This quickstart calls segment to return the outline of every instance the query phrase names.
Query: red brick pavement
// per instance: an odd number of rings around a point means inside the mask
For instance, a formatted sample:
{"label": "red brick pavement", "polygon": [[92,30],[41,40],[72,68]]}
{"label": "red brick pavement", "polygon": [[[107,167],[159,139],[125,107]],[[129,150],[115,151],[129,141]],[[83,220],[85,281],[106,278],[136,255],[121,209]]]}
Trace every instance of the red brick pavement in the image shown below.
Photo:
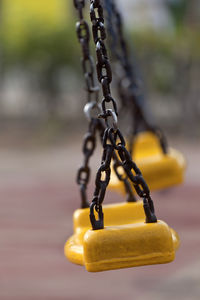
{"label": "red brick pavement", "polygon": [[[92,274],[86,272],[83,267],[76,266],[67,261],[62,253],[65,240],[72,234],[72,214],[79,204],[79,196],[77,188],[73,181],[75,170],[75,154],[70,161],[66,161],[66,155],[73,150],[54,149],[43,153],[12,153],[3,152],[0,161],[2,168],[0,175],[1,180],[0,185],[0,239],[1,243],[0,250],[0,300],[41,300],[46,299],[50,300],[101,299],[169,299],[200,299],[200,240],[199,236],[200,230],[200,201],[199,197],[200,187],[197,180],[193,183],[190,176],[184,186],[175,188],[165,192],[156,193],[153,195],[158,216],[177,230],[181,238],[181,246],[177,254],[176,260],[170,264],[135,268]],[[109,193],[110,201],[121,201],[118,195]],[[191,172],[191,165],[188,170]]]}

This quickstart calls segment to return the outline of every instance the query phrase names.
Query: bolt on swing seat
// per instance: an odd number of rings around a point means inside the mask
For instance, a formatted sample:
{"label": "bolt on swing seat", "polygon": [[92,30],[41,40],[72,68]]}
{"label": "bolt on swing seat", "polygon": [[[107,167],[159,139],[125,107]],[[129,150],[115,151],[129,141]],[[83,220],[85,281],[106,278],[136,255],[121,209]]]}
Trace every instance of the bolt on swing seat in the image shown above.
{"label": "bolt on swing seat", "polygon": [[[147,225],[144,222],[145,216],[142,201],[136,202],[105,205],[103,206],[104,214],[104,220],[106,228],[105,235],[104,233],[100,235],[103,239],[107,237],[110,241],[114,240],[108,235],[114,233],[113,238],[116,234],[120,236],[119,231],[122,235],[121,237],[124,241],[124,246],[126,249],[126,235],[128,234],[135,235],[134,231],[137,231],[141,224]],[[88,270],[89,272],[91,267],[90,261],[94,259],[94,255],[90,250],[90,242],[94,250],[96,244],[92,245],[95,234],[91,233],[91,225],[89,217],[89,208],[84,209],[77,209],[74,213],[73,217],[74,227],[74,233],[66,243],[64,251],[67,258],[73,263],[86,266],[87,261],[89,261]],[[180,241],[177,233],[173,229],[168,227],[168,240],[172,241],[173,254],[178,249]],[[104,267],[102,261],[94,271],[103,271],[111,268],[110,263],[105,263]],[[122,260],[123,262],[120,266],[117,261],[117,268],[128,267],[129,258],[125,264],[125,256]],[[107,250],[108,244],[103,251],[106,253],[112,256],[108,249]],[[167,226],[163,221],[161,225],[158,226],[161,228]],[[151,240],[152,234],[146,233]],[[155,243],[155,236],[152,242]],[[155,263],[160,263],[157,259]],[[134,238],[138,239],[137,234]],[[126,253],[125,248],[122,250]],[[151,231],[151,229],[148,225],[149,230]],[[143,234],[141,235],[146,239]],[[162,253],[164,254],[164,248]],[[92,258],[90,260],[90,254]],[[132,266],[130,261],[130,267]],[[142,232],[143,228],[141,228]],[[160,241],[161,245],[162,241]],[[92,267],[93,270],[94,265]]]}
{"label": "bolt on swing seat", "polygon": [[[185,160],[182,154],[178,151],[172,148],[169,148],[167,153],[163,153],[159,140],[157,136],[151,132],[147,132],[140,133],[135,137],[133,153],[133,159],[136,163],[140,169],[142,173],[145,180],[149,186],[151,190],[157,190],[166,188],[183,183],[186,164]],[[125,192],[123,185],[118,179],[116,175],[112,172],[109,188],[113,190],[118,190],[125,194]]]}

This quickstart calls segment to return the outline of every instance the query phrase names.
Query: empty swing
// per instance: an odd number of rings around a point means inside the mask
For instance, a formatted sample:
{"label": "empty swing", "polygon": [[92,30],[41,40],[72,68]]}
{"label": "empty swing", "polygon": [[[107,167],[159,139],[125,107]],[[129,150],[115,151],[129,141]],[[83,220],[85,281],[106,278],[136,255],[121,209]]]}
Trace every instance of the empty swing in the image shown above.
{"label": "empty swing", "polygon": [[[163,134],[159,128],[152,126],[146,116],[144,109],[144,105],[145,99],[138,82],[139,82],[134,65],[134,69],[131,64],[127,46],[123,33],[123,25],[121,15],[116,6],[115,0],[107,0],[103,2],[107,13],[107,19],[108,29],[113,58],[117,62],[119,67],[116,72],[118,92],[121,100],[122,106],[126,108],[126,114],[131,112],[132,126],[129,141],[128,139],[129,150],[132,155],[133,159],[141,170],[143,175],[151,190],[157,190],[167,188],[182,183],[184,179],[185,165],[185,160],[182,154],[178,151],[170,147],[167,147],[167,143]],[[112,189],[117,190],[124,191],[123,185],[118,181],[118,177],[113,173],[109,187]],[[117,71],[120,67],[121,72]]]}
{"label": "empty swing", "polygon": [[[66,257],[73,263],[80,265],[84,265],[84,246],[83,248],[85,234],[91,227],[90,219],[89,218],[90,211],[89,207],[84,209],[78,209],[74,212],[73,217],[73,221],[74,233],[66,243],[64,249]],[[103,205],[104,217],[104,221],[105,227],[113,227],[133,224],[144,223],[145,215],[142,201],[138,201],[138,202],[114,204],[107,205]],[[178,249],[180,241],[177,233],[170,227],[170,232],[172,236],[174,251]]]}
{"label": "empty swing", "polygon": [[[78,210],[74,213],[74,234],[67,242],[65,246],[65,254],[70,261],[74,263],[84,265],[86,269],[91,272],[96,272],[114,269],[169,262],[173,260],[179,243],[178,235],[164,222],[156,219],[153,202],[150,195],[150,191],[138,167],[132,160],[130,153],[126,148],[126,144],[122,134],[117,125],[117,106],[115,100],[111,97],[110,85],[112,78],[112,73],[110,64],[108,58],[105,43],[106,36],[104,22],[103,8],[99,0],[91,0],[90,12],[90,16],[92,24],[93,38],[96,46],[98,79],[102,87],[104,97],[101,104],[102,112],[99,119],[90,117],[89,132],[85,137],[83,151],[85,156],[84,165],[79,169],[77,180],[80,186],[82,202],[82,208]],[[144,200],[142,201],[127,203],[102,206],[110,179],[111,171],[111,161],[114,159],[116,163],[122,167],[126,175],[123,179],[127,177],[135,189],[138,196]],[[96,130],[100,130],[100,135],[102,140],[103,152],[101,164],[97,172],[95,183],[95,189],[92,202],[89,208],[86,196],[86,190],[90,175],[90,170],[88,165],[89,159],[93,152],[96,144],[95,136]],[[86,48],[89,56],[88,49],[84,43],[85,41],[88,47],[89,37],[88,25],[83,17],[84,0],[74,0],[75,6],[79,13],[80,21],[77,25],[77,31],[79,39],[82,45],[83,55]],[[106,107],[109,101],[113,108],[111,109]],[[91,62],[91,56],[83,58]],[[106,121],[102,127],[102,119]],[[94,92],[95,88],[89,91]],[[88,144],[92,141],[92,145]]]}
{"label": "empty swing", "polygon": [[[134,139],[133,152],[133,158],[136,163],[141,170],[143,175],[149,186],[151,190],[158,190],[168,188],[172,186],[177,185],[182,183],[184,179],[185,164],[185,160],[183,156],[180,152],[173,148],[168,148],[167,153],[163,153],[159,140],[155,134],[149,131],[144,132],[137,133]],[[109,187],[114,190],[118,190],[124,193],[124,188],[115,173],[113,173]]]}
{"label": "empty swing", "polygon": [[[80,20],[76,26],[78,39],[82,47],[82,64],[84,76],[86,83],[86,88],[88,97],[88,101],[84,108],[85,114],[89,122],[88,131],[85,135],[83,141],[83,148],[84,160],[83,164],[79,169],[77,173],[77,182],[80,187],[81,201],[81,208],[75,211],[73,219],[74,221],[74,234],[68,241],[65,246],[65,254],[69,260],[77,264],[83,264],[83,238],[85,233],[91,226],[89,219],[89,209],[88,211],[89,204],[87,200],[87,187],[90,177],[90,169],[89,165],[90,159],[96,147],[96,134],[99,133],[101,140],[104,132],[105,127],[100,119],[96,116],[92,116],[96,110],[99,111],[98,96],[99,87],[95,85],[94,72],[94,66],[93,59],[90,53],[90,49],[89,45],[90,37],[88,24],[80,18]],[[125,203],[118,203],[120,204],[109,205],[105,205],[106,217],[106,224],[111,225],[119,223],[119,212],[122,210],[125,216],[131,207]],[[135,218],[139,218],[143,213],[141,209],[139,210],[137,207],[141,208],[141,203],[136,203],[134,195],[126,177],[120,178],[124,185],[127,193],[127,202],[134,202],[134,208]],[[83,9],[84,3],[75,2],[75,7],[79,9],[80,5]],[[120,163],[115,153],[113,153],[113,160],[119,165]],[[124,218],[121,218],[121,223],[123,223]]]}

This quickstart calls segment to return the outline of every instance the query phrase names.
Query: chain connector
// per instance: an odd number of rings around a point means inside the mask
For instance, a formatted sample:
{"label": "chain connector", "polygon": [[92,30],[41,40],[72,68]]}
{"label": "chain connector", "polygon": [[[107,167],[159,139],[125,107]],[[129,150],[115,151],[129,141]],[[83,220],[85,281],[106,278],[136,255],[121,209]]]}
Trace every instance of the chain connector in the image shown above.
{"label": "chain connector", "polygon": [[143,201],[143,206],[146,217],[146,223],[155,223],[157,222],[157,218],[154,212],[154,210],[151,210],[151,208],[146,198],[144,198]]}
{"label": "chain connector", "polygon": [[[106,119],[107,126],[113,128],[115,132],[118,130],[118,118],[116,113],[111,109],[107,109],[106,112],[98,115],[98,118],[101,118]],[[112,117],[112,126],[109,126],[108,122],[108,118],[111,117]]]}
{"label": "chain connector", "polygon": [[90,206],[90,219],[92,226],[93,230],[99,230],[104,228],[104,217],[102,209],[102,207],[100,204],[98,207],[98,219],[97,221],[94,213],[94,210],[96,206],[95,200],[94,202],[93,200]]}
{"label": "chain connector", "polygon": [[101,111],[100,104],[99,104],[95,101],[94,101],[87,103],[84,107],[84,113],[87,119],[90,121],[92,120],[92,111],[95,109],[97,109],[98,113],[99,112]]}

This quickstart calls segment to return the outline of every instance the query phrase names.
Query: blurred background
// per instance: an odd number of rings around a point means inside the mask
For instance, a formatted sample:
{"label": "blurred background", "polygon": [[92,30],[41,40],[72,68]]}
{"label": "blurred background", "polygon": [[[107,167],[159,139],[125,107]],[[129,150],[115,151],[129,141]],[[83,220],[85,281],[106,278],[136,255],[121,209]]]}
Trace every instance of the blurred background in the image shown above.
{"label": "blurred background", "polygon": [[[99,299],[103,297],[107,299],[165,299],[200,299],[200,262],[199,215],[200,173],[199,169],[200,105],[199,97],[200,91],[200,2],[196,0],[130,0],[116,1],[125,19],[126,33],[133,48],[144,84],[148,107],[151,111],[152,117],[165,131],[171,145],[185,154],[188,164],[185,184],[172,190],[153,193],[159,217],[164,219],[180,233],[182,245],[173,264],[108,272],[100,274],[89,274],[80,267],[74,266],[67,262],[63,254],[63,244],[72,232],[72,212],[79,206],[80,200],[79,192],[75,182],[76,171],[82,160],[81,145],[82,137],[88,125],[82,111],[86,100],[86,95],[80,61],[80,47],[75,34],[75,24],[77,17],[72,1],[62,0],[14,0],[0,0],[0,177],[0,237],[0,299],[40,300],[47,299]],[[100,159],[99,148],[92,163],[94,175]],[[108,198],[120,200],[120,196],[108,192]],[[93,182],[88,192],[92,194]],[[88,16],[89,10],[84,13]]]}

